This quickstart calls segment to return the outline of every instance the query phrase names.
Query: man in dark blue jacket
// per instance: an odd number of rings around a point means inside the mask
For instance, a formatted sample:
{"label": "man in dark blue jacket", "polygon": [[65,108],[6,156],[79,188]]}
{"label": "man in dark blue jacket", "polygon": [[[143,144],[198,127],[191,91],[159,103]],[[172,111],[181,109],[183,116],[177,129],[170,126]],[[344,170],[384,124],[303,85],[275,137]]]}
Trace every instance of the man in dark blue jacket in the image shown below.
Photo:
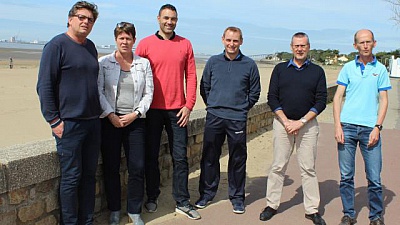
{"label": "man in dark blue jacket", "polygon": [[93,224],[93,214],[95,202],[95,176],[100,146],[100,123],[99,116],[101,112],[97,85],[98,69],[97,52],[94,43],[87,38],[98,16],[97,6],[84,1],[76,2],[69,12],[67,25],[68,29],[66,33],[58,35],[45,45],[40,64],[37,86],[37,90],[40,100],[42,113],[51,128],[56,141],[57,148],[60,164],[60,209],[61,213],[60,224]]}
{"label": "man in dark blue jacket", "polygon": [[233,206],[233,212],[240,214],[245,213],[245,183],[247,154],[246,135],[247,116],[248,112],[254,105],[258,101],[261,90],[259,72],[256,63],[251,59],[243,55],[239,49],[243,41],[242,33],[240,29],[236,27],[227,27],[223,34],[222,39],[225,49],[223,53],[211,57],[206,64],[201,81],[200,88],[200,93],[206,105],[207,114],[204,135],[199,186],[200,198],[195,204],[197,208],[205,208],[210,201],[215,197],[218,187],[220,176],[220,167],[219,160],[221,153],[221,148],[227,135],[229,150],[228,172],[229,190],[229,198]]}

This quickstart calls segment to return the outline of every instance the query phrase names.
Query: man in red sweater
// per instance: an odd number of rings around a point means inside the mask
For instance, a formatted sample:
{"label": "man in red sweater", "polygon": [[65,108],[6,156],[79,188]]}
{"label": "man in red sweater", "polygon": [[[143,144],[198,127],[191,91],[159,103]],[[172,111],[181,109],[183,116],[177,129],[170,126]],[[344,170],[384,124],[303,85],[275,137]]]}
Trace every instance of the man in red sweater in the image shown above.
{"label": "man in red sweater", "polygon": [[161,134],[164,127],[168,135],[169,146],[171,155],[173,160],[173,196],[176,203],[176,212],[186,215],[191,219],[200,219],[201,217],[194,207],[189,203],[190,197],[188,189],[188,175],[189,173],[187,155],[187,124],[196,99],[196,89],[197,83],[195,61],[192,46],[189,40],[175,34],[174,30],[178,20],[176,8],[172,5],[168,4],[161,6],[157,18],[160,28],[156,33],[141,40],[136,49],[136,54],[146,58],[150,61],[153,73],[154,89],[153,101],[146,115],[146,161],[145,163],[147,200],[144,206],[148,212],[157,212],[158,197],[160,193],[160,174],[158,162],[160,147]]}

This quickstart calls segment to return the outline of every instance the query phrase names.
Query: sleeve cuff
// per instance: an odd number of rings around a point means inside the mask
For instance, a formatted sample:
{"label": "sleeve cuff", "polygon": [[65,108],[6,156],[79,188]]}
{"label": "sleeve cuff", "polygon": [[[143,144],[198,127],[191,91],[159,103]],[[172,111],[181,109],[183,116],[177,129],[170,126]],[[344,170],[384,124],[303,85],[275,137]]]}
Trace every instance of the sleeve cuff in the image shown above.
{"label": "sleeve cuff", "polygon": [[317,114],[318,116],[319,113],[317,109],[313,107],[309,110]]}
{"label": "sleeve cuff", "polygon": [[274,110],[273,111],[274,113],[279,110],[282,110],[282,107],[279,107]]}

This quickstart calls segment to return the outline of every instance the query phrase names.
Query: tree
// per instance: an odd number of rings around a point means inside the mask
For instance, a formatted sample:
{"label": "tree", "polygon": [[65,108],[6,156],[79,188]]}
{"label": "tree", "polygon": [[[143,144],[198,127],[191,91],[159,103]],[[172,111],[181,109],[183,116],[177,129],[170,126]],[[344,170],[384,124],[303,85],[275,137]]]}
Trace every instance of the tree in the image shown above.
{"label": "tree", "polygon": [[355,59],[356,55],[360,54],[357,52],[352,52],[348,54],[347,57],[350,61],[351,60]]}
{"label": "tree", "polygon": [[400,25],[400,0],[383,0],[385,1],[392,5],[392,10],[394,15],[390,18],[395,21],[397,25]]}
{"label": "tree", "polygon": [[[331,64],[335,62],[332,61],[337,58],[339,54],[339,50],[333,50],[329,49],[327,50],[315,49],[311,49],[309,52],[309,57],[311,61],[319,63],[326,63],[328,61],[329,63],[327,64]],[[284,52],[280,52],[276,53],[278,58],[284,61],[291,60],[289,59],[293,58],[293,54],[292,53]]]}
{"label": "tree", "polygon": [[278,58],[283,61],[287,61],[291,59],[292,57],[292,53],[284,52],[278,52],[277,55]]}

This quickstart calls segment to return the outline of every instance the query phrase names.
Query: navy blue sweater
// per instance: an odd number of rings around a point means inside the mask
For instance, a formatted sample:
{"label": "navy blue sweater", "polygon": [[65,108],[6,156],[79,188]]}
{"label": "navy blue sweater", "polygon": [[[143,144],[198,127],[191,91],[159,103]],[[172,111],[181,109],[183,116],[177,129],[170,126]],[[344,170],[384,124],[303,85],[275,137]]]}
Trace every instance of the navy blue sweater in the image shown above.
{"label": "navy blue sweater", "polygon": [[66,119],[91,119],[98,118],[101,112],[97,83],[98,72],[99,68],[97,58],[97,51],[94,44],[88,38],[85,44],[79,44],[70,39],[66,34],[60,34],[55,37],[49,42],[44,47],[40,64],[37,86],[37,91],[41,105],[41,110],[45,120],[49,122],[57,118]]}
{"label": "navy blue sweater", "polygon": [[288,66],[288,62],[283,62],[276,65],[271,75],[268,94],[268,104],[273,112],[280,108],[283,110],[288,119],[298,120],[306,114],[312,109],[318,114],[322,112],[326,107],[327,95],[326,77],[323,69],[319,66],[312,63],[306,65],[302,70],[298,70],[293,66]]}
{"label": "navy blue sweater", "polygon": [[223,53],[209,58],[204,69],[200,85],[200,93],[207,107],[207,112],[212,114],[221,118],[242,121],[246,121],[248,111],[259,99],[261,89],[260,84],[260,80],[258,68],[255,62],[250,58],[245,56],[240,53],[236,59],[232,60],[228,59]]}

